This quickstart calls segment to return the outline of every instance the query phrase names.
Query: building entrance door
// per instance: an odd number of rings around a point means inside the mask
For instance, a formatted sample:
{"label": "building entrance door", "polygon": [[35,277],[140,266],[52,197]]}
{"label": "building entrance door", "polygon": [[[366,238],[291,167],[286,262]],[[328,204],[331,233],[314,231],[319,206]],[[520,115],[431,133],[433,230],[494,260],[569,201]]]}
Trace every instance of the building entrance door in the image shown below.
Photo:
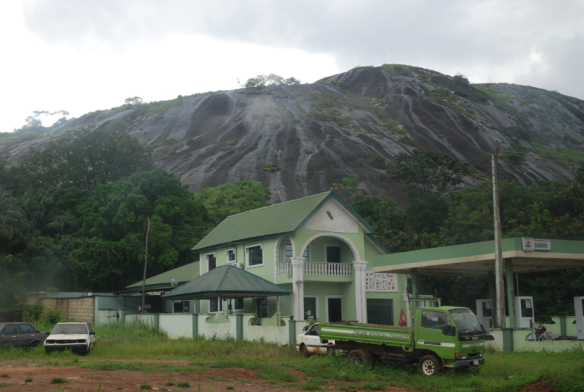
{"label": "building entrance door", "polygon": [[342,321],[342,315],[341,298],[328,298],[328,322],[335,322]]}
{"label": "building entrance door", "polygon": [[393,299],[373,299],[369,298],[371,299],[367,299],[367,322],[371,324],[388,325],[393,325]]}

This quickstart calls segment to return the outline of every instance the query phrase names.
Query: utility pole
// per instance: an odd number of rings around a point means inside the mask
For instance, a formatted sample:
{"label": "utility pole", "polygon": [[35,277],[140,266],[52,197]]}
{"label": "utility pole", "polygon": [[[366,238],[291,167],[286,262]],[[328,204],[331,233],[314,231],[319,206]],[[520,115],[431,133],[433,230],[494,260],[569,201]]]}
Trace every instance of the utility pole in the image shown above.
{"label": "utility pole", "polygon": [[496,300],[497,328],[506,328],[505,314],[504,297],[503,265],[502,260],[501,229],[499,205],[497,171],[497,158],[499,149],[497,148],[495,153],[492,157],[493,204],[494,222],[495,257],[495,272]]}
{"label": "utility pole", "polygon": [[145,256],[144,271],[143,275],[142,294],[142,300],[141,313],[145,313],[145,283],[147,271],[148,253],[148,242],[150,227],[150,219],[148,219],[146,236],[145,245]]}

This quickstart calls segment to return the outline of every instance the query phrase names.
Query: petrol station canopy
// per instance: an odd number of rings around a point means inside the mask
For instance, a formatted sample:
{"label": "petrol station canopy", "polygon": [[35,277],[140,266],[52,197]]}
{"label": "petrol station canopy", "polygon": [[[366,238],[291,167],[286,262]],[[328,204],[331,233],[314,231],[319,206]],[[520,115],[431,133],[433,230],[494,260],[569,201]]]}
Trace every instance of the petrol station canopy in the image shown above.
{"label": "petrol station canopy", "polygon": [[[375,257],[372,261],[373,272],[409,273],[416,269],[418,275],[431,275],[485,277],[494,272],[495,266],[495,246],[494,241],[480,242],[383,255]],[[549,239],[544,240],[523,237],[502,239],[502,258],[511,263],[513,273],[526,273],[584,267],[584,241],[561,240]]]}

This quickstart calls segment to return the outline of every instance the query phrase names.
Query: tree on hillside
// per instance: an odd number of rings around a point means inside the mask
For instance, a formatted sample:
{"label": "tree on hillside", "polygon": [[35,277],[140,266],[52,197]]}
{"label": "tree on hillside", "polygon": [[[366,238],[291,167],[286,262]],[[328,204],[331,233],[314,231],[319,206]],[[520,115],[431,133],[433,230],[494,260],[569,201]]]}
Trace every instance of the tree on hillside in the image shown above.
{"label": "tree on hillside", "polygon": [[462,176],[469,174],[469,166],[446,154],[420,149],[416,149],[410,154],[401,153],[395,156],[394,160],[391,164],[387,174],[390,179],[400,184],[401,189],[414,199],[420,199],[432,194],[440,198],[453,190],[462,183]]}
{"label": "tree on hillside", "polygon": [[139,171],[148,170],[153,167],[150,151],[136,140],[125,134],[119,134],[111,130],[103,129],[101,130],[82,130],[68,133],[61,137],[50,141],[44,150],[33,152],[25,161],[23,165],[39,186],[46,189],[54,187],[76,187],[82,189],[93,190],[99,185],[125,177]]}
{"label": "tree on hillside", "polygon": [[249,79],[241,86],[247,89],[260,89],[267,86],[283,86],[298,85],[302,82],[294,77],[286,78],[273,74],[268,75],[258,75],[254,78]]}
{"label": "tree on hillside", "polygon": [[195,199],[201,201],[208,209],[210,217],[215,224],[220,224],[227,216],[267,206],[270,198],[271,194],[268,188],[264,188],[259,182],[243,181],[238,182],[232,182],[212,188],[207,188],[200,191],[195,194]]}

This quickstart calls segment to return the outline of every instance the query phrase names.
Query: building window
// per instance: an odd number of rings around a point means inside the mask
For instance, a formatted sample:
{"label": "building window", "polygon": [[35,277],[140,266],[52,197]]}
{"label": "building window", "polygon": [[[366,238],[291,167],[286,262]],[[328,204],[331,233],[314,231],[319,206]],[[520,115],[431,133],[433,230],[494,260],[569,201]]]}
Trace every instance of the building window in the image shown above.
{"label": "building window", "polygon": [[227,258],[227,262],[235,262],[236,260],[236,256],[235,249],[231,249],[226,251]]}
{"label": "building window", "polygon": [[234,310],[243,310],[244,308],[244,303],[243,298],[235,298],[234,301]]}
{"label": "building window", "polygon": [[326,249],[326,254],[327,262],[330,263],[340,263],[341,261],[341,250],[339,246],[328,246],[327,244]]}
{"label": "building window", "polygon": [[[285,248],[285,260],[286,262],[290,262],[293,255],[293,251],[292,244],[290,243],[286,243]],[[304,260],[305,262],[309,262],[309,247],[308,245],[303,253]]]}
{"label": "building window", "polygon": [[214,313],[219,311],[222,312],[223,310],[223,301],[219,301],[216,297],[216,299],[210,299],[209,302],[209,312]]}
{"label": "building window", "polygon": [[264,298],[259,298],[261,299],[257,299],[256,303],[257,305],[257,309],[256,316],[259,318],[267,318],[268,316],[268,301]]}
{"label": "building window", "polygon": [[261,245],[257,245],[259,246],[255,246],[247,248],[248,254],[248,265],[251,266],[262,265],[263,263],[263,253]]}
{"label": "building window", "polygon": [[215,254],[209,254],[208,256],[207,254],[208,267],[208,271],[210,271],[216,268],[216,258]]}

